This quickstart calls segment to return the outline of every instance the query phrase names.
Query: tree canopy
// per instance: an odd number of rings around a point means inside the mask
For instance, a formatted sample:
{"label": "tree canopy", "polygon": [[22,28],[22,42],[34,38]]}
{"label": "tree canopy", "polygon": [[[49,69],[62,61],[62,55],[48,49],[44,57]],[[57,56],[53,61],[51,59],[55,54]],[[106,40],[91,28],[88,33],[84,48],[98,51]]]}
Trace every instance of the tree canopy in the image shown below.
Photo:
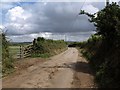
{"label": "tree canopy", "polygon": [[80,14],[85,14],[90,17],[89,21],[94,23],[94,26],[95,24],[97,34],[101,35],[105,38],[111,41],[112,40],[116,39],[114,38],[120,36],[120,6],[115,3],[111,3],[113,4],[110,4],[107,6],[102,10],[94,14],[90,14],[84,11],[81,11]]}

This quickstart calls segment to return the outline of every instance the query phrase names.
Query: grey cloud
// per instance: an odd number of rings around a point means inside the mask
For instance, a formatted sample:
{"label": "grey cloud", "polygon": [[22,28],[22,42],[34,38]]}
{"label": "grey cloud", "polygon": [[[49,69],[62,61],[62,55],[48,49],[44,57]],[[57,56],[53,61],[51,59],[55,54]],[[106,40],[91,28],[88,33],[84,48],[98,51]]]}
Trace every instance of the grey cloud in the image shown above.
{"label": "grey cloud", "polygon": [[[29,41],[33,40],[34,37],[31,37],[31,34],[35,33],[37,34],[40,32],[50,32],[53,34],[49,37],[46,38],[55,39],[64,39],[64,35],[66,32],[67,38],[67,40],[74,41],[82,41],[88,39],[88,38],[92,33],[93,35],[92,31],[96,29],[95,28],[93,24],[88,21],[88,17],[85,15],[78,15],[80,11],[81,7],[83,3],[81,2],[73,3],[68,3],[63,2],[55,3],[50,2],[45,5],[44,4],[40,2],[41,3],[37,3],[29,5],[24,5],[22,6],[24,10],[32,14],[33,15],[24,21],[20,20],[22,21],[13,22],[16,23],[20,23],[21,25],[21,29],[17,27],[16,28],[12,26],[8,25],[8,27],[10,30],[8,31],[8,35],[13,41],[17,41],[17,40],[21,41],[21,42],[25,40],[25,41]],[[97,7],[98,3],[91,4],[95,7]],[[98,7],[100,9],[104,6],[100,6],[101,4],[103,5],[103,3],[101,3]],[[29,26],[29,28],[24,26],[27,25]],[[27,38],[29,39],[24,39]]]}
{"label": "grey cloud", "polygon": [[[39,3],[29,6],[30,7],[29,11],[32,13],[32,17],[28,19],[25,22],[17,21],[20,22],[23,24],[27,23],[28,24],[31,26],[31,31],[30,29],[28,33],[32,33],[35,32],[33,33],[44,32],[58,32],[62,33],[67,32],[74,32],[85,31],[89,31],[94,30],[94,26],[88,21],[88,17],[84,15],[78,16],[79,11],[80,13],[80,8],[82,4],[83,3],[48,3],[45,5],[44,5],[41,3],[37,4]],[[18,32],[21,33],[21,35],[24,31],[26,35],[27,31],[28,30],[24,30],[23,32],[21,31]],[[14,29],[15,32],[13,32],[12,33],[12,29],[9,34],[15,33],[16,32],[16,35],[18,33]],[[29,8],[24,7],[26,11]]]}
{"label": "grey cloud", "polygon": [[118,3],[120,6],[120,1]]}
{"label": "grey cloud", "polygon": [[98,2],[100,3],[96,2],[94,2],[91,4],[95,7],[99,8],[99,10],[103,9],[105,6],[105,2]]}

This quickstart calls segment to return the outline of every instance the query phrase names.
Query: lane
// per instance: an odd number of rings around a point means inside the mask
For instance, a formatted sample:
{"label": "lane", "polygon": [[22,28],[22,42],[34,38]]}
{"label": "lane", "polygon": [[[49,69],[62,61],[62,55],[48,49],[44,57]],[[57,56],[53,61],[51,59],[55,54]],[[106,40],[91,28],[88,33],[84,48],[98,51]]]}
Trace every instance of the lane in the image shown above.
{"label": "lane", "polygon": [[75,48],[67,48],[69,49],[64,52],[58,55],[51,57],[50,60],[41,64],[42,63],[38,63],[37,65],[32,66],[28,68],[27,69],[25,72],[21,72],[21,74],[16,76],[9,79],[3,79],[3,87],[10,88],[42,88],[40,87],[44,88],[48,87],[50,88],[54,87],[59,88],[71,88],[71,82],[72,84],[74,74],[73,69],[75,66],[76,61],[77,63],[78,54],[78,50]]}

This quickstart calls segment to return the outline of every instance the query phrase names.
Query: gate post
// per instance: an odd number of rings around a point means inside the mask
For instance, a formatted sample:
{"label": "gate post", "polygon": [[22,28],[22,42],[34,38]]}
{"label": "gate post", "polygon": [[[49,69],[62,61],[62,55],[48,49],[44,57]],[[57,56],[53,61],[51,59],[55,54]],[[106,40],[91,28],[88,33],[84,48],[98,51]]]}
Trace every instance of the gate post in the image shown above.
{"label": "gate post", "polygon": [[22,46],[20,44],[20,60],[22,56]]}

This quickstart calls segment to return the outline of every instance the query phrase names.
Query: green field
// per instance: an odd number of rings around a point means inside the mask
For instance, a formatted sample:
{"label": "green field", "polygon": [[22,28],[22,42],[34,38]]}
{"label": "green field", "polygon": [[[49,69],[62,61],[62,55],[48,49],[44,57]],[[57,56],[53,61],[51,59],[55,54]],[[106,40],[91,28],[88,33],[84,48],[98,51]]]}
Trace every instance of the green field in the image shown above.
{"label": "green field", "polygon": [[9,46],[10,52],[9,51],[10,55],[14,58],[17,58],[17,54],[19,54],[20,50],[20,46]]}

